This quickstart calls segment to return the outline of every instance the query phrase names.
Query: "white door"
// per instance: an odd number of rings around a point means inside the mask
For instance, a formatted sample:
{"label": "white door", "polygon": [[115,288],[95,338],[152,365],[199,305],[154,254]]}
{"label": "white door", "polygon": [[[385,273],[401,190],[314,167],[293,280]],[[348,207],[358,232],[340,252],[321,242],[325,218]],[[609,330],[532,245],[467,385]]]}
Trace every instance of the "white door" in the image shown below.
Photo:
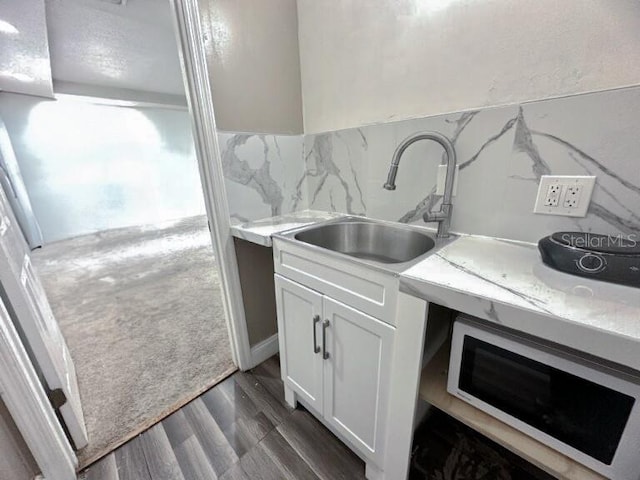
{"label": "white door", "polygon": [[87,437],[77,384],[75,369],[70,354],[37,275],[32,266],[29,251],[3,191],[0,187],[0,283],[4,291],[5,299],[11,309],[18,327],[21,331],[52,395],[54,406],[58,408],[76,448],[83,448],[87,443]]}
{"label": "white door", "polygon": [[318,412],[322,412],[322,397],[323,369],[321,327],[322,303],[322,296],[316,292],[275,274],[277,315],[279,332],[281,371],[283,382]]}
{"label": "white door", "polygon": [[329,322],[326,336],[328,357],[324,365],[324,418],[353,444],[365,456],[380,465],[385,435],[388,391],[394,328],[389,325],[328,297],[323,298],[324,316]]}

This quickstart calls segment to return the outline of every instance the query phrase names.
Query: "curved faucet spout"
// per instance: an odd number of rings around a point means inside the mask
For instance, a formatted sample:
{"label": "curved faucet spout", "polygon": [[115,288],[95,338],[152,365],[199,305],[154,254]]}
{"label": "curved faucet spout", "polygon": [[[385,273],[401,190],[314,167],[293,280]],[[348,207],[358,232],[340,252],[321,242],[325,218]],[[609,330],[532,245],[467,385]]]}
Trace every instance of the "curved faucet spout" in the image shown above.
{"label": "curved faucet spout", "polygon": [[395,190],[396,186],[395,182],[400,160],[406,149],[415,142],[422,140],[429,140],[434,141],[441,145],[445,151],[445,158],[447,167],[443,199],[440,210],[435,212],[428,212],[423,215],[424,222],[431,222],[435,221],[439,223],[437,237],[449,237],[448,231],[450,224],[452,208],[452,198],[455,172],[457,160],[454,147],[451,141],[444,135],[438,132],[428,131],[414,134],[408,137],[399,144],[393,155],[387,180],[383,187],[388,190]]}

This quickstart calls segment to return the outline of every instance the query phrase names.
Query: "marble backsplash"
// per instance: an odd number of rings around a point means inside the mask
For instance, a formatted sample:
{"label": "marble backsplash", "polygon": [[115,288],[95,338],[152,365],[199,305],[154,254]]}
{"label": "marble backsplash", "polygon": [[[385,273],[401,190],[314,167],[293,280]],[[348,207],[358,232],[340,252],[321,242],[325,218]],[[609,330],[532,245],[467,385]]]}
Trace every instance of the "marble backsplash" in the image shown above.
{"label": "marble backsplash", "polygon": [[[419,142],[411,146],[402,158],[397,178],[397,190],[391,192],[382,189],[395,146],[407,136],[421,130],[434,130],[445,134],[454,141],[460,169],[452,219],[453,231],[535,242],[546,234],[563,229],[615,233],[640,233],[640,136],[635,122],[640,108],[640,88],[628,88],[509,106],[362,127],[300,137],[291,136],[219,134],[232,214],[242,221],[309,208],[355,214],[394,221],[423,223],[421,214],[438,205],[440,198],[435,195],[436,172],[443,155],[440,147],[432,142]],[[597,175],[597,182],[587,217],[575,218],[532,214],[539,178],[544,174],[567,175]]]}
{"label": "marble backsplash", "polygon": [[299,135],[273,135],[219,132],[218,137],[220,148],[230,213],[232,221],[243,222],[289,213],[307,205],[306,188],[300,180],[304,175],[303,154],[303,137]]}

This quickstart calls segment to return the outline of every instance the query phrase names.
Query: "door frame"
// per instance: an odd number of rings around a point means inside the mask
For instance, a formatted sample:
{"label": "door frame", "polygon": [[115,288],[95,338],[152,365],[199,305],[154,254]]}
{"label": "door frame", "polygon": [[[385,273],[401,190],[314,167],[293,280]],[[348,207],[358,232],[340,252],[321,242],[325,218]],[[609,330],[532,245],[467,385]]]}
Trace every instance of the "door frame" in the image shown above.
{"label": "door frame", "polygon": [[67,480],[76,478],[77,458],[60,424],[15,327],[4,304],[0,298],[0,372],[0,395],[40,469],[43,476],[48,480]]}
{"label": "door frame", "polygon": [[[216,128],[211,91],[202,37],[197,0],[170,0],[174,24],[198,163],[208,219],[210,223],[211,241],[220,271],[222,295],[227,326],[234,363],[243,371],[254,366],[250,347],[234,245],[230,227],[230,218]],[[0,364],[4,365],[0,370],[0,394],[37,463],[46,480],[71,480],[76,478],[77,458],[52,408],[19,336],[2,302],[0,300]]]}
{"label": "door frame", "polygon": [[254,367],[246,322],[240,281],[233,238],[231,232],[230,217],[214,112],[213,100],[212,96],[197,0],[171,0],[174,23],[188,106],[191,118],[194,141],[214,252],[219,266],[223,300],[232,352],[235,363],[243,371]]}

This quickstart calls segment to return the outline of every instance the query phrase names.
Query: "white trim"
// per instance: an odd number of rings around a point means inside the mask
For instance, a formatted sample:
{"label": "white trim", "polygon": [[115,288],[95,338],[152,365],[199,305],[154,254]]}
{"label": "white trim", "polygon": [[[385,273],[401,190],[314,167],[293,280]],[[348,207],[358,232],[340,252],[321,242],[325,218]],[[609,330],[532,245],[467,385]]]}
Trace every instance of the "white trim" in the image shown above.
{"label": "white trim", "polygon": [[278,334],[276,333],[270,337],[258,343],[251,348],[251,360],[252,368],[258,365],[268,359],[274,355],[279,352]]}
{"label": "white trim", "polygon": [[0,299],[0,373],[0,392],[6,406],[44,476],[48,480],[70,480],[76,478],[77,459],[40,382],[3,302]]}
{"label": "white trim", "polygon": [[228,329],[234,360],[241,370],[251,368],[251,355],[234,244],[230,228],[230,219],[221,160],[218,143],[210,83],[202,37],[197,0],[172,0],[171,2],[188,105],[192,120],[193,134],[208,218],[211,226],[211,238],[220,271],[221,284]]}
{"label": "white trim", "polygon": [[399,292],[397,306],[396,319],[397,319],[389,387],[389,400],[387,418],[388,425],[385,448],[384,477],[388,479],[408,479],[409,466],[413,437],[413,430],[421,373],[422,359],[427,323],[428,303],[421,299]]}
{"label": "white trim", "polygon": [[365,465],[365,478],[368,480],[384,480],[384,473],[378,466],[368,461]]}

